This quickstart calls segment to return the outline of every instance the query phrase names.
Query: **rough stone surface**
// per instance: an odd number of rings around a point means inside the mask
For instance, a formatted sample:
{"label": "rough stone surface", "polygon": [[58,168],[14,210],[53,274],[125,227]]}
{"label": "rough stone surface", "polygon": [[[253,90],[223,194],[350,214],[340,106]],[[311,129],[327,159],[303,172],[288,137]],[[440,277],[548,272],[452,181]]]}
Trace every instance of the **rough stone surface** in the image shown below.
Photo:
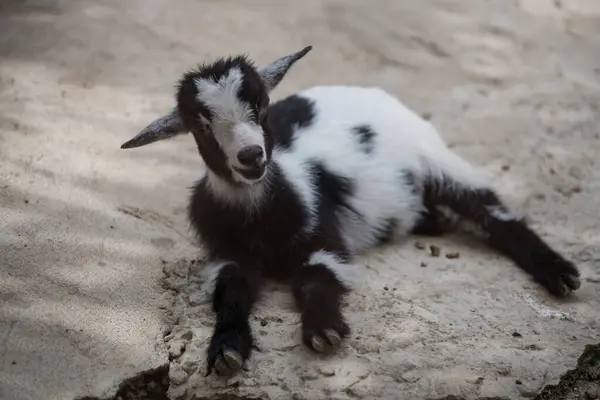
{"label": "rough stone surface", "polygon": [[568,371],[562,375],[558,384],[546,386],[542,391],[534,400],[574,400],[579,399],[592,400],[600,398],[600,344],[588,345],[582,355],[578,358],[576,367]]}
{"label": "rough stone surface", "polygon": [[[174,399],[260,398],[265,399],[407,399],[455,397],[471,400],[483,397],[516,399],[535,395],[573,365],[586,345],[600,342],[600,223],[597,208],[600,192],[600,138],[598,128],[600,109],[600,2],[596,0],[547,1],[543,0],[424,0],[419,2],[339,0],[280,1],[110,0],[4,0],[0,2],[0,343],[0,398],[8,400],[73,399],[78,396],[115,397],[121,381],[158,369],[174,380],[167,393]],[[310,44],[315,49],[295,67],[272,96],[274,100],[303,87],[321,83],[380,84],[430,120],[457,152],[486,170],[506,200],[527,215],[541,235],[580,266],[584,285],[571,299],[560,301],[550,297],[517,268],[474,241],[458,237],[420,239],[425,249],[416,248],[412,238],[363,255],[357,262],[364,275],[360,289],[347,298],[345,310],[354,333],[335,357],[315,357],[301,345],[299,319],[287,287],[269,286],[251,320],[262,352],[255,352],[244,373],[227,383],[212,376],[204,378],[206,345],[215,319],[198,289],[202,254],[184,217],[189,187],[205,168],[189,136],[125,152],[118,147],[173,104],[173,84],[187,68],[222,55],[246,52],[260,64]],[[428,249],[433,245],[460,258],[432,257]]]}
{"label": "rough stone surface", "polygon": [[134,377],[126,379],[120,384],[114,395],[102,398],[89,396],[84,396],[76,400],[169,400],[167,393],[169,385],[169,368],[167,363],[165,365],[152,370],[142,372]]}

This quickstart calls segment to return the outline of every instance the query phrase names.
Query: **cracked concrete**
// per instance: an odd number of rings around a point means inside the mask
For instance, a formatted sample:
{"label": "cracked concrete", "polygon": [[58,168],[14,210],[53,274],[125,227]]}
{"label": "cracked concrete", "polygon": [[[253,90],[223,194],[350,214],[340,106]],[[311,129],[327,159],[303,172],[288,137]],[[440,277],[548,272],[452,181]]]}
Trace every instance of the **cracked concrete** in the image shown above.
{"label": "cracked concrete", "polygon": [[[456,397],[471,400],[483,397],[522,398],[559,379],[564,370],[572,367],[586,344],[598,343],[600,314],[600,227],[596,207],[600,194],[598,117],[600,110],[600,9],[597,0],[546,1],[542,0],[431,0],[415,2],[339,0],[292,2],[273,0],[165,1],[7,0],[0,2],[0,339],[0,396],[1,400],[117,398],[118,394],[142,396],[149,381],[163,381],[167,365],[172,399],[262,398],[404,399]],[[204,352],[214,319],[199,293],[196,275],[202,257],[185,217],[188,189],[204,168],[190,139],[183,137],[134,151],[122,152],[120,144],[173,104],[173,84],[187,67],[224,55],[246,51],[260,64],[309,44],[316,47],[290,74],[271,97],[279,98],[300,88],[322,83],[377,84],[386,88],[433,122],[455,150],[487,171],[508,202],[526,213],[540,233],[581,267],[584,285],[571,300],[552,300],[513,265],[472,241],[451,237],[423,241],[446,252],[460,252],[460,258],[433,257],[413,245],[413,239],[366,254],[359,260],[365,284],[347,299],[346,309],[354,334],[336,357],[316,358],[300,346],[298,318],[286,287],[271,286],[251,319],[262,351],[252,357],[248,371],[228,382],[204,376]],[[159,396],[166,386],[153,386]]]}

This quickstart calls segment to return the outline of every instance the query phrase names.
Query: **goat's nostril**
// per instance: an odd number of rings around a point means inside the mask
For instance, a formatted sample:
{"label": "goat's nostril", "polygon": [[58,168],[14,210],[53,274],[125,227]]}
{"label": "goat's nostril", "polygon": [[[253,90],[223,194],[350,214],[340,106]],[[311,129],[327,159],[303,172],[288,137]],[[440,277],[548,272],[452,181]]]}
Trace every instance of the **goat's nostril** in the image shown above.
{"label": "goat's nostril", "polygon": [[257,145],[252,145],[243,148],[239,151],[237,155],[238,161],[242,164],[246,166],[253,166],[257,164],[262,159],[263,155],[263,150],[261,146]]}

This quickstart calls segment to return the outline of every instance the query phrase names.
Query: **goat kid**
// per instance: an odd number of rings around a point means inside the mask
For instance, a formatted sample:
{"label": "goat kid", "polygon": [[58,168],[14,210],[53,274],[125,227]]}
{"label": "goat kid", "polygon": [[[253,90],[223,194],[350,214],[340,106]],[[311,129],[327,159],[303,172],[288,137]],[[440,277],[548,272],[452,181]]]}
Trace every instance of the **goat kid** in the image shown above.
{"label": "goat kid", "polygon": [[294,63],[308,54],[310,46],[259,69],[244,55],[220,59],[183,74],[176,91],[176,108],[154,121],[121,148],[139,147],[191,131],[208,170],[194,187],[189,206],[189,219],[207,250],[208,260],[203,270],[206,288],[216,315],[216,324],[207,354],[207,376],[216,368],[218,375],[231,375],[242,368],[254,345],[249,316],[265,277],[289,282],[301,313],[303,343],[318,353],[331,353],[350,332],[340,307],[341,297],[354,287],[352,256],[375,245],[414,233],[436,235],[441,233],[440,208],[445,208],[477,225],[491,247],[505,255],[554,295],[565,296],[580,286],[578,268],[562,257],[505,206],[480,172],[448,149],[434,127],[382,89],[345,86],[316,86],[269,104],[269,95]]}

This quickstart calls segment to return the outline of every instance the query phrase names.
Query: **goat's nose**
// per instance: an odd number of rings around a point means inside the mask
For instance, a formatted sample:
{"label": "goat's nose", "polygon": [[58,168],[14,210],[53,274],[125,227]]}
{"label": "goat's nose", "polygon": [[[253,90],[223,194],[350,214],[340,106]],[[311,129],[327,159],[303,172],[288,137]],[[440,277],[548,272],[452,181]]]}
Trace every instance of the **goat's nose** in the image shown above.
{"label": "goat's nose", "polygon": [[239,161],[242,165],[249,166],[254,166],[258,164],[261,160],[263,156],[263,150],[261,146],[257,145],[251,145],[243,148],[238,152],[237,157]]}

